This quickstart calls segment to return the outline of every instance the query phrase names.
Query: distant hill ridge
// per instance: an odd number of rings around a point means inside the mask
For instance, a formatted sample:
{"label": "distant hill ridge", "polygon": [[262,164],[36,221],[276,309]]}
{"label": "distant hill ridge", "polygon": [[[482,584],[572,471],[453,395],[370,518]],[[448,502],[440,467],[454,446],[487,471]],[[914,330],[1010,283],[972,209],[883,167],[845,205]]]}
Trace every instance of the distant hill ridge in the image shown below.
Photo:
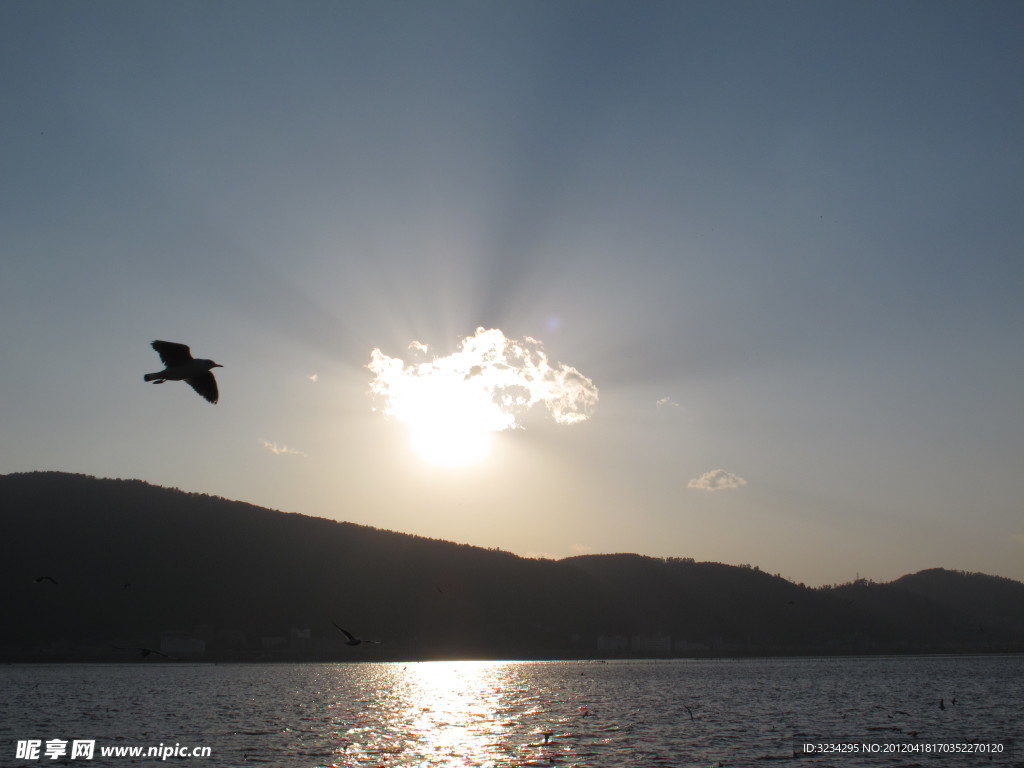
{"label": "distant hill ridge", "polygon": [[[556,561],[522,558],[509,553],[262,508],[245,503],[155,486],[136,480],[111,480],[53,471],[0,475],[0,533],[9,546],[0,562],[0,595],[9,627],[0,637],[0,661],[135,658],[146,647],[173,658],[242,659],[584,658],[921,652],[1024,652],[1024,584],[1001,577],[931,568],[884,584],[860,580],[836,587],[810,588],[750,567],[630,554],[586,555]],[[348,647],[332,622],[382,644]]]}

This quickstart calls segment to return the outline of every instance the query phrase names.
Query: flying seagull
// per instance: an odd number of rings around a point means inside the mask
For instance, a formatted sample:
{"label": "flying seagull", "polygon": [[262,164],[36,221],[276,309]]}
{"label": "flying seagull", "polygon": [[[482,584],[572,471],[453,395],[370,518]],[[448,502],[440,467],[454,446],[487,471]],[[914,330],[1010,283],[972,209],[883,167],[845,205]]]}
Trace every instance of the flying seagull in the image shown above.
{"label": "flying seagull", "polygon": [[211,370],[216,367],[224,367],[208,359],[199,359],[193,358],[187,345],[157,340],[151,343],[152,348],[157,352],[165,366],[164,370],[154,373],[145,374],[144,381],[162,384],[166,380],[185,381],[199,394],[211,403],[218,403],[218,389],[216,380]]}
{"label": "flying seagull", "polygon": [[335,622],[331,623],[341,632],[347,637],[346,645],[352,646],[356,646],[363,643],[380,644],[380,640],[366,640],[358,638],[345,629],[341,627]]}
{"label": "flying seagull", "polygon": [[142,657],[147,657],[153,654],[166,658],[170,658],[167,654],[157,650],[144,647],[131,647],[111,646],[115,649],[125,651],[139,651]]}
{"label": "flying seagull", "polygon": [[48,575],[44,575],[35,578],[33,582],[38,583],[49,582],[55,585],[59,584],[54,577]]}

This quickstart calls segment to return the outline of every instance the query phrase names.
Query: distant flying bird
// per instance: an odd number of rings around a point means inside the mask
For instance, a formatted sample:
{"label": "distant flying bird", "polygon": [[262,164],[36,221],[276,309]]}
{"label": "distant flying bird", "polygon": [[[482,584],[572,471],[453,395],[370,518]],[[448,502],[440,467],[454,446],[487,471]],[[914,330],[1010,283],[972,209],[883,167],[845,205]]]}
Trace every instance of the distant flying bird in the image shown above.
{"label": "distant flying bird", "polygon": [[366,640],[358,638],[348,631],[340,626],[335,621],[331,623],[341,632],[347,637],[346,645],[351,646],[357,646],[363,643],[380,644],[380,640]]}
{"label": "distant flying bird", "polygon": [[218,389],[216,380],[211,370],[216,367],[224,367],[208,359],[197,359],[193,358],[187,345],[157,340],[151,343],[152,348],[157,352],[165,366],[164,370],[154,373],[145,374],[144,380],[148,382],[159,383],[169,380],[184,381],[210,403],[218,403]]}
{"label": "distant flying bird", "polygon": [[171,658],[166,654],[157,650],[144,647],[133,647],[129,648],[117,646],[112,646],[114,649],[126,651],[139,651],[144,658],[154,654],[161,656],[165,658]]}
{"label": "distant flying bird", "polygon": [[35,578],[33,582],[38,583],[49,582],[55,585],[58,584],[57,580],[51,576],[47,575],[43,575]]}

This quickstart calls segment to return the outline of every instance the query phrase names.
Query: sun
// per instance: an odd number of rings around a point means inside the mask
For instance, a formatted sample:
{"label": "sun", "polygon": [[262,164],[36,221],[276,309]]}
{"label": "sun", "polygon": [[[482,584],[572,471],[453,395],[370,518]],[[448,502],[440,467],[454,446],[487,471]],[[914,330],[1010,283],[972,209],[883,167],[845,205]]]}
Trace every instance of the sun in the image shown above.
{"label": "sun", "polygon": [[434,466],[453,468],[466,467],[483,461],[490,454],[491,432],[460,418],[450,419],[446,422],[431,417],[408,424],[410,443],[413,450],[423,461]]}
{"label": "sun", "polygon": [[427,358],[429,346],[413,340],[408,347],[420,361],[407,364],[374,348],[367,367],[374,374],[369,393],[376,398],[384,415],[396,419],[408,429],[412,450],[427,463],[444,467],[464,467],[487,459],[495,434],[524,428],[519,420],[531,407],[542,403],[557,424],[573,424],[589,419],[599,394],[592,381],[573,368],[563,364],[551,365],[539,341],[526,336],[522,342],[505,336],[500,330],[479,328],[474,335],[462,339],[455,353]]}
{"label": "sun", "polygon": [[495,430],[493,401],[483,397],[472,381],[457,377],[430,377],[419,379],[399,398],[392,401],[391,414],[407,428],[412,449],[424,461],[435,466],[453,468],[464,467],[482,462],[489,454],[491,442]]}

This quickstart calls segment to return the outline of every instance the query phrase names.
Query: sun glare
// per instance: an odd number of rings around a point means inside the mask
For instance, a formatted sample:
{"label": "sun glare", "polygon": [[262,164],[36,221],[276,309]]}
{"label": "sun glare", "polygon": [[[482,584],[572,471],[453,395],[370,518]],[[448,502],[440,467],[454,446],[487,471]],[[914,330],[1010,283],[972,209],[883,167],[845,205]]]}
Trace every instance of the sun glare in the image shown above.
{"label": "sun glare", "polygon": [[426,462],[436,466],[457,468],[474,464],[486,458],[490,451],[491,431],[474,420],[466,408],[456,407],[432,408],[428,406],[407,414],[404,420],[409,430],[411,446],[417,455]]}
{"label": "sun glare", "polygon": [[489,454],[490,435],[482,434],[477,430],[448,430],[436,428],[424,428],[411,430],[411,446],[418,456],[428,463],[436,466],[458,468],[481,462]]}
{"label": "sun glare", "polygon": [[[370,393],[382,399],[384,414],[400,421],[408,428],[412,449],[425,461],[437,466],[463,467],[486,459],[494,433],[522,427],[517,418],[534,405],[542,402],[557,424],[575,424],[590,417],[597,400],[597,387],[575,369],[562,364],[551,366],[540,342],[528,337],[522,342],[507,338],[500,330],[478,328],[475,335],[462,340],[456,353],[409,365],[374,348],[368,368],[375,374]],[[427,345],[414,341],[408,347],[417,356],[429,354]]]}

